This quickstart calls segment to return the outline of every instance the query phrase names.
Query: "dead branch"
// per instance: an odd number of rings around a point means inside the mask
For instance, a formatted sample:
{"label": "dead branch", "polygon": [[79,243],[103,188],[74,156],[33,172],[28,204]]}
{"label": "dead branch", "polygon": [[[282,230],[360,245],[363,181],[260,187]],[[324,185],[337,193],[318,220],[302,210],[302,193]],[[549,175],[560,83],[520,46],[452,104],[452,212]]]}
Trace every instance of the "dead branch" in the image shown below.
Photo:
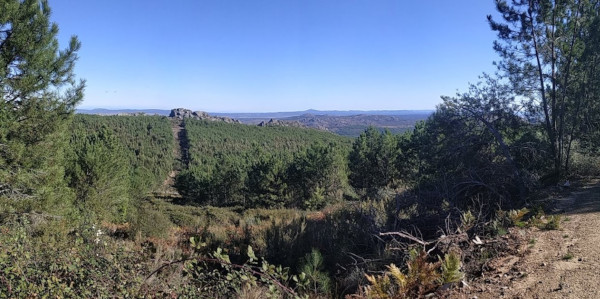
{"label": "dead branch", "polygon": [[407,233],[401,232],[384,232],[386,233],[381,233],[378,235],[383,236],[390,236],[388,235],[398,236],[403,238],[408,239],[419,244],[423,246],[426,246],[431,244],[434,242],[429,242],[422,240]]}
{"label": "dead branch", "polygon": [[159,272],[163,269],[172,265],[177,264],[184,263],[188,261],[194,260],[198,262],[203,262],[216,264],[227,265],[233,268],[246,270],[252,274],[266,279],[272,282],[278,286],[282,290],[290,295],[296,297],[297,295],[295,291],[289,287],[283,285],[280,281],[268,274],[257,271],[254,266],[245,265],[241,265],[228,262],[220,259],[203,257],[197,257],[195,258],[186,258],[165,263],[158,268],[153,271],[145,278],[143,283],[140,288],[144,286],[150,278]]}

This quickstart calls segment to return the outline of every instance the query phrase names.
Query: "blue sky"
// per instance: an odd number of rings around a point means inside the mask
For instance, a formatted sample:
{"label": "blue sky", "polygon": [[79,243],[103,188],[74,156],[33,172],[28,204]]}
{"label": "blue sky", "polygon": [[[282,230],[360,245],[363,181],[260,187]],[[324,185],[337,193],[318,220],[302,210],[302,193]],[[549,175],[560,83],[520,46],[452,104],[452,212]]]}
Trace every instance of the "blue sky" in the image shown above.
{"label": "blue sky", "polygon": [[433,109],[443,95],[454,95],[457,90],[466,90],[469,82],[476,82],[481,72],[494,72],[492,61],[498,59],[491,46],[495,37],[486,22],[486,15],[494,13],[493,0],[446,1],[354,0],[198,0],[148,1],[126,0],[81,1],[49,0],[53,11],[52,19],[59,25],[61,45],[66,45],[70,35],[77,35],[82,43],[76,70],[77,76],[87,80],[87,90],[81,108],[156,108],[167,109],[178,107],[215,112],[293,111],[312,108],[324,110]]}

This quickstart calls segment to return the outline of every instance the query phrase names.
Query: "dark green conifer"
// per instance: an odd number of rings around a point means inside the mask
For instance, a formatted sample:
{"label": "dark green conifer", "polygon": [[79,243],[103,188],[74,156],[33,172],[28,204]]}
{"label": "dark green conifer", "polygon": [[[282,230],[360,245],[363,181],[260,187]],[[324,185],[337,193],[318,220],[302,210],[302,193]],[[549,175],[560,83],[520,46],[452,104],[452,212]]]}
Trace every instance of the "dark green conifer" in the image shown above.
{"label": "dark green conifer", "polygon": [[50,21],[51,11],[46,1],[30,0],[8,0],[0,2],[0,195],[12,199],[33,199],[36,203],[48,206],[57,206],[57,203],[65,203],[69,192],[64,179],[63,151],[66,141],[65,128],[75,106],[83,98],[84,81],[76,82],[73,70],[80,44],[76,37],[71,38],[69,46],[65,50],[60,50],[57,38],[58,26]]}

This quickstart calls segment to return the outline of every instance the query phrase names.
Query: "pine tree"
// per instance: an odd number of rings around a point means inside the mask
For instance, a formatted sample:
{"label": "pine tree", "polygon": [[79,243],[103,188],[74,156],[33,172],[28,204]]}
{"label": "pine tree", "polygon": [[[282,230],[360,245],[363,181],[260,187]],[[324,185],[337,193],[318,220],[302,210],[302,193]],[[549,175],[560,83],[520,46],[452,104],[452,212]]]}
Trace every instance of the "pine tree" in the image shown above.
{"label": "pine tree", "polygon": [[399,154],[396,137],[388,131],[380,132],[375,127],[370,127],[355,140],[349,157],[350,179],[351,184],[355,187],[373,190],[391,184],[398,176],[396,165],[396,160]]}
{"label": "pine tree", "polygon": [[64,203],[69,192],[64,179],[64,158],[62,153],[66,143],[65,127],[70,119],[75,106],[82,99],[85,81],[75,81],[74,68],[80,44],[76,37],[71,38],[69,46],[65,50],[60,50],[57,38],[58,26],[50,21],[51,12],[47,1],[31,0],[8,0],[0,2],[0,196],[12,199],[34,199],[37,203],[47,206],[56,206],[59,202]]}
{"label": "pine tree", "polygon": [[498,39],[494,44],[494,48],[503,59],[496,64],[510,81],[516,94],[525,100],[531,120],[540,122],[544,129],[550,148],[550,154],[554,164],[554,179],[562,178],[567,170],[571,145],[576,133],[575,129],[580,123],[580,115],[590,112],[598,113],[585,108],[593,108],[596,96],[588,86],[596,75],[596,67],[597,63],[594,59],[588,60],[586,54],[595,51],[598,45],[593,38],[599,16],[600,0],[518,0],[512,1],[496,0],[496,7],[502,17],[500,22],[488,16],[492,31],[498,32]]}
{"label": "pine tree", "polygon": [[126,150],[119,142],[116,137],[107,127],[103,126],[96,132],[89,133],[79,132],[70,137],[71,150],[67,152],[67,161],[68,165],[66,173],[69,184],[76,193],[78,207],[85,211],[90,215],[106,220],[107,219],[121,221],[125,219],[130,202],[128,195],[129,188],[128,165]]}

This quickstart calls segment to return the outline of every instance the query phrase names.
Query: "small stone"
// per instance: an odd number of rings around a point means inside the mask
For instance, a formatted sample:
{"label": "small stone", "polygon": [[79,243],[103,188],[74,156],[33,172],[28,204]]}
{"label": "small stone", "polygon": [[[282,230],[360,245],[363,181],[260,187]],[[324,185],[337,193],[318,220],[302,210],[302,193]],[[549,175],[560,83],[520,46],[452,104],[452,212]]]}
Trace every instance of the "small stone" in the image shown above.
{"label": "small stone", "polygon": [[584,260],[580,257],[579,259],[578,257],[578,261],[580,261],[580,262]]}

